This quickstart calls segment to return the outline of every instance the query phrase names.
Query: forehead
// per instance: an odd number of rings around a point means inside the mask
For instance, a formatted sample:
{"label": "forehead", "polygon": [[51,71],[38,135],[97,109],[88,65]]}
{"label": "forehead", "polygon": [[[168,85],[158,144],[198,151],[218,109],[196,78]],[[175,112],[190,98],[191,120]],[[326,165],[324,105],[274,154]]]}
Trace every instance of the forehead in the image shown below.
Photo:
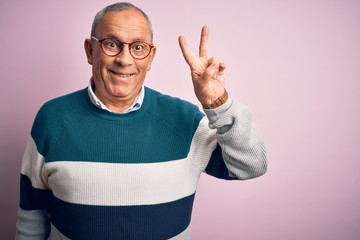
{"label": "forehead", "polygon": [[100,22],[97,31],[100,37],[114,36],[118,37],[121,41],[128,41],[134,38],[139,38],[145,40],[150,41],[151,35],[148,23],[145,18],[140,12],[135,9],[125,9],[127,10],[115,11],[106,13]]}

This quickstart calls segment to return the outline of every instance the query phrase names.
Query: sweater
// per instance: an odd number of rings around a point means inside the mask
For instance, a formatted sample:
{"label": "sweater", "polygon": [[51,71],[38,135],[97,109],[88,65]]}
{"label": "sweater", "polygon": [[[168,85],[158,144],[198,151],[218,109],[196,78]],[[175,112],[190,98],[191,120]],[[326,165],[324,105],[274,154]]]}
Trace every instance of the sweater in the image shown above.
{"label": "sweater", "polygon": [[37,113],[22,161],[20,184],[20,202],[16,235],[16,239],[129,239],[150,240],[173,239],[189,239],[189,227],[195,194],[200,175],[204,172],[218,178],[231,180],[236,179],[243,180],[256,177],[265,173],[267,167],[265,146],[247,107],[233,100],[219,115],[217,109],[205,111],[206,116],[194,105],[174,97],[168,96],[146,87],[143,105],[139,110],[125,114],[116,114],[99,109],[91,103],[86,88],[52,100],[44,104]]}

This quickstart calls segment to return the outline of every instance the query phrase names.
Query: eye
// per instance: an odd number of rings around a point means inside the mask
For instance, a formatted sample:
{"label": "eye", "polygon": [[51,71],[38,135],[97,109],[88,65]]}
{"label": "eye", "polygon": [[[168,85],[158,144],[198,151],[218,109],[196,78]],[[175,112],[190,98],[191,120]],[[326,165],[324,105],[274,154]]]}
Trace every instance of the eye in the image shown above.
{"label": "eye", "polygon": [[109,43],[108,46],[112,48],[113,48],[117,47],[116,43]]}
{"label": "eye", "polygon": [[120,45],[115,40],[111,39],[107,39],[105,40],[104,40],[103,44],[105,48],[110,49],[118,49]]}
{"label": "eye", "polygon": [[114,42],[107,42],[106,46],[110,48],[116,48],[117,46],[118,45]]}
{"label": "eye", "polygon": [[133,43],[131,48],[133,48],[131,49],[137,52],[140,52],[145,50],[147,49],[147,45],[145,43],[139,42],[135,42],[136,43]]}

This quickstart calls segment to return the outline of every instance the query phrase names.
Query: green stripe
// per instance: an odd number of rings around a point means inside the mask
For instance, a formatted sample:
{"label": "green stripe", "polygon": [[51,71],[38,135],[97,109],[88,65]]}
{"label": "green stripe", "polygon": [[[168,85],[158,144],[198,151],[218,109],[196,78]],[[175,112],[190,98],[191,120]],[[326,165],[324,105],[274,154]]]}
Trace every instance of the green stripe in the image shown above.
{"label": "green stripe", "polygon": [[146,88],[144,103],[140,110],[124,115],[112,114],[97,108],[91,104],[86,89],[48,102],[39,112],[33,127],[32,134],[39,151],[45,157],[46,162],[59,161],[84,161],[118,163],[148,163],[170,161],[187,157],[193,136],[203,115],[198,110],[195,106],[181,100],[160,94],[150,89]]}

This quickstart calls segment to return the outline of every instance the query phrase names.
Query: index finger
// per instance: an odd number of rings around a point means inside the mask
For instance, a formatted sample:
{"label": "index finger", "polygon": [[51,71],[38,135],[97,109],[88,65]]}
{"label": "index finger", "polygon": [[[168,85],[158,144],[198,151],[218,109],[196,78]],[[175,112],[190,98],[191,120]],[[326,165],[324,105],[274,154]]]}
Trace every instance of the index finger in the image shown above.
{"label": "index finger", "polygon": [[186,41],[184,36],[181,35],[179,38],[179,44],[184,57],[187,63],[190,65],[196,58],[195,54],[191,51]]}
{"label": "index finger", "polygon": [[199,50],[199,57],[203,57],[207,58],[208,54],[208,46],[209,32],[209,28],[207,26],[203,26],[201,33],[201,36]]}

